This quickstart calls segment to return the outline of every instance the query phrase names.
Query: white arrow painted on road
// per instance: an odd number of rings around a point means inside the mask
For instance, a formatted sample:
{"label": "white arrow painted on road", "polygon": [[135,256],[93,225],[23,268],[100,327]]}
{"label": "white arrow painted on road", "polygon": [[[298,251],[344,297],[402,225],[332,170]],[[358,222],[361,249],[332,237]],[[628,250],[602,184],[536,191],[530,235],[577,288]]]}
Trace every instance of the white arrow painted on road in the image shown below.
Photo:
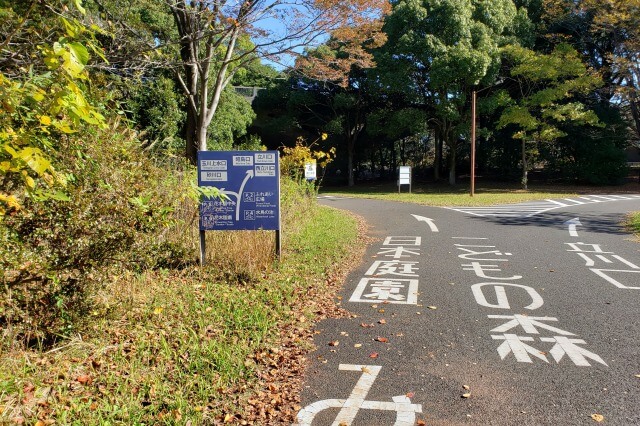
{"label": "white arrow painted on road", "polygon": [[426,222],[430,228],[432,232],[440,232],[434,223],[433,219],[428,218],[421,216],[412,214],[413,217],[419,221]]}
{"label": "white arrow painted on road", "polygon": [[563,223],[568,226],[568,228],[570,236],[574,237],[578,237],[578,234],[576,228],[578,225],[582,226],[581,222],[580,222],[579,218],[574,218]]}

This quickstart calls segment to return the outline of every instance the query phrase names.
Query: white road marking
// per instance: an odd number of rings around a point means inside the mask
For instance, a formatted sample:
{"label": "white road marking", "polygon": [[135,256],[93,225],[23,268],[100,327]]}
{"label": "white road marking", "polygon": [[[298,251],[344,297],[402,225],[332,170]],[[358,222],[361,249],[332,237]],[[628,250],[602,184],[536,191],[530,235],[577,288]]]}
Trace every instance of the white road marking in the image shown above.
{"label": "white road marking", "polygon": [[440,232],[435,224],[433,219],[428,218],[421,216],[412,214],[412,215],[415,219],[419,221],[426,222],[432,232]]}
{"label": "white road marking", "polygon": [[340,364],[338,368],[342,371],[358,371],[362,373],[348,399],[326,399],[310,404],[297,413],[295,426],[310,426],[318,413],[328,408],[341,408],[341,409],[331,426],[350,425],[355,419],[360,409],[365,409],[391,411],[396,411],[396,420],[393,426],[413,426],[415,422],[415,413],[422,413],[422,406],[418,404],[412,404],[409,398],[405,395],[401,395],[392,397],[393,402],[377,401],[369,401],[365,399],[382,367],[381,366],[367,365]]}
{"label": "white road marking", "polygon": [[[605,269],[590,268],[591,270],[605,280],[619,288],[628,289],[636,289],[640,290],[640,286],[628,286],[621,283],[617,280],[605,273],[606,272],[631,273],[635,273],[640,274],[640,270],[633,270],[631,271],[627,270]],[[635,280],[636,284],[639,280]]]}
{"label": "white road marking", "polygon": [[[540,308],[544,303],[543,299],[537,291],[530,287],[518,284],[489,282],[475,284],[471,287],[475,300],[479,305],[491,308],[502,309],[510,309],[510,305],[506,294],[505,287],[523,288],[528,293],[532,300],[532,303],[524,307],[525,309],[532,310]],[[482,290],[483,286],[494,286],[495,290],[497,303],[493,304],[488,302]]]}
{"label": "white road marking", "polygon": [[568,205],[559,201],[551,199],[546,199],[545,201],[556,204],[562,207],[564,207],[568,206]]}
{"label": "white road marking", "polygon": [[578,225],[582,226],[581,222],[580,222],[579,218],[574,218],[563,223],[568,226],[568,228],[570,236],[574,237],[578,237],[577,229],[576,229]]}
{"label": "white road marking", "polygon": [[611,202],[625,200],[635,200],[640,198],[640,195],[633,194],[624,196],[614,195],[598,195],[580,196],[576,198],[565,198],[561,200],[546,199],[541,201],[506,205],[471,207],[448,207],[447,209],[479,217],[514,218],[522,217],[526,218],[531,217],[545,213],[549,211],[561,208],[595,203]]}

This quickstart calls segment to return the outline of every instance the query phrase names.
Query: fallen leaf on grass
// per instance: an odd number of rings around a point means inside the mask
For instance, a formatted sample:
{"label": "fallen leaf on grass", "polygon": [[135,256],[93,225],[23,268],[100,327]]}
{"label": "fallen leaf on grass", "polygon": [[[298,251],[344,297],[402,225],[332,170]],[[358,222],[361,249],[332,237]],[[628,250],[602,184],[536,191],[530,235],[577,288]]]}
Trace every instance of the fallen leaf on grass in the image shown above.
{"label": "fallen leaf on grass", "polygon": [[388,343],[389,340],[387,338],[378,336],[373,340],[384,343]]}
{"label": "fallen leaf on grass", "polygon": [[604,416],[603,416],[599,414],[592,414],[591,417],[594,421],[599,422],[605,421],[604,420]]}
{"label": "fallen leaf on grass", "polygon": [[92,380],[92,378],[88,375],[81,375],[76,378],[76,380],[81,384],[91,384]]}

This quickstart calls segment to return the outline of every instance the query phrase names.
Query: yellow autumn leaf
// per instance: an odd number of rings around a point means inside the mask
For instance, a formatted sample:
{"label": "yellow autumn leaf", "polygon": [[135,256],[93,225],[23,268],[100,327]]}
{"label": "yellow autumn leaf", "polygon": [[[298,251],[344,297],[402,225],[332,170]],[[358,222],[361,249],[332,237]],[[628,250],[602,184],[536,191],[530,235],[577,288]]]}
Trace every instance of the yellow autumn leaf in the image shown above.
{"label": "yellow autumn leaf", "polygon": [[0,193],[0,202],[6,203],[5,204],[9,207],[18,210],[20,209],[20,205],[17,198],[13,195],[8,195]]}
{"label": "yellow autumn leaf", "polygon": [[326,133],[322,133],[321,136],[321,138],[323,141],[327,139],[328,138],[328,134]]}
{"label": "yellow autumn leaf", "polygon": [[162,307],[156,307],[153,312],[156,315],[158,315],[162,313],[164,308]]}
{"label": "yellow autumn leaf", "polygon": [[30,176],[26,175],[24,178],[25,184],[26,184],[28,188],[33,189],[35,188],[35,183],[34,179]]}
{"label": "yellow autumn leaf", "polygon": [[40,123],[45,126],[49,126],[50,125],[52,121],[50,117],[45,115],[44,116],[40,116]]}
{"label": "yellow autumn leaf", "polygon": [[605,421],[604,420],[604,416],[603,416],[599,414],[592,414],[591,417],[594,421],[599,422]]}

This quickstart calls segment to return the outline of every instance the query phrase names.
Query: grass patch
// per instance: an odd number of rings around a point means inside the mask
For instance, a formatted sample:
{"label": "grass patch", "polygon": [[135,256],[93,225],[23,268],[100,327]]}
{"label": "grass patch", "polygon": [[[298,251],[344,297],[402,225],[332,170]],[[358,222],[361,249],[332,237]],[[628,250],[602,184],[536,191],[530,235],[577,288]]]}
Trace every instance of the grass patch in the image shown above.
{"label": "grass patch", "polygon": [[588,193],[617,193],[626,191],[625,187],[578,187],[566,186],[530,185],[530,190],[523,190],[512,185],[490,184],[478,185],[473,198],[471,197],[467,186],[451,186],[444,184],[422,184],[413,186],[412,193],[408,193],[408,188],[403,186],[403,192],[399,194],[396,184],[390,183],[371,185],[360,185],[355,187],[325,188],[321,193],[336,195],[413,203],[432,206],[477,206],[515,203],[545,199],[564,198],[569,198]]}
{"label": "grass patch", "polygon": [[627,225],[630,231],[634,233],[639,239],[640,237],[640,211],[636,211],[638,212],[633,212],[629,214],[627,222]]}
{"label": "grass patch", "polygon": [[[180,271],[157,270],[142,273],[124,272],[94,298],[89,329],[48,352],[3,347],[0,356],[0,422],[73,424],[208,424],[249,418],[247,412],[253,410],[259,418],[289,420],[295,411],[277,412],[286,392],[298,393],[271,384],[264,388],[264,378],[275,374],[288,359],[286,345],[304,347],[310,317],[319,311],[315,300],[327,291],[331,276],[350,254],[358,236],[356,220],[328,207],[308,210],[295,233],[285,231],[283,260],[276,266],[255,268],[251,276],[230,279],[229,265],[212,266],[205,270],[187,268]],[[246,237],[219,234],[216,248],[227,244],[227,250],[252,258]],[[258,239],[269,239],[270,235],[257,235]],[[272,420],[262,420],[263,424],[274,424]]]}

